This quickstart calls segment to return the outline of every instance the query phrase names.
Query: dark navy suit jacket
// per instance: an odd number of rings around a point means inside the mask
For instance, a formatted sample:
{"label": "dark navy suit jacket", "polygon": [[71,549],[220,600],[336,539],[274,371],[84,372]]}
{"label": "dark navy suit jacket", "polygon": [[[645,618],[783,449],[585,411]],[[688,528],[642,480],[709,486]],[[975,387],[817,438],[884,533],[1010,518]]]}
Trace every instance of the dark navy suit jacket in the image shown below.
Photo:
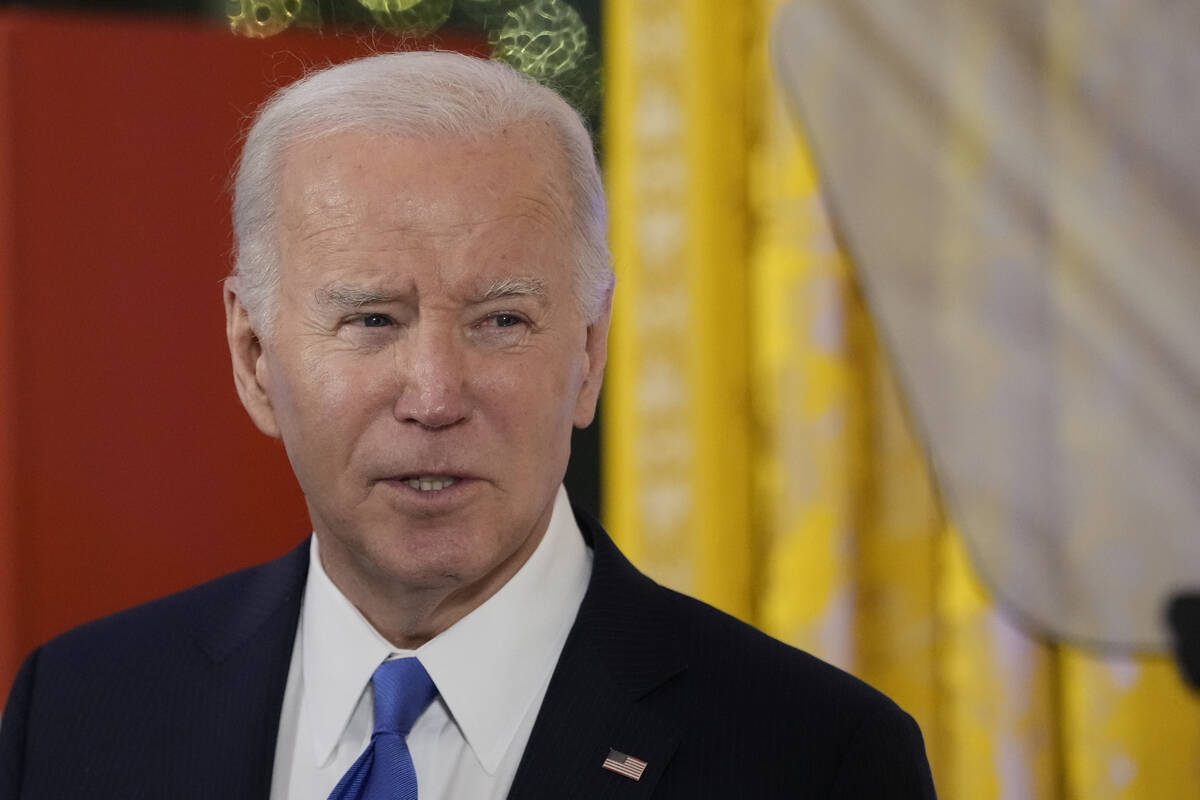
{"label": "dark navy suit jacket", "polygon": [[[929,798],[935,796],[920,733],[912,719],[880,693],[815,658],[771,639],[725,614],[653,583],[626,561],[597,523],[581,514],[579,523],[595,552],[593,575],[516,774],[510,797],[582,800],[590,798]],[[83,626],[51,641],[30,655],[16,678],[0,727],[0,800],[186,798],[267,800],[281,708],[308,565],[307,543],[282,558]],[[648,762],[640,781],[601,768],[610,747]]]}

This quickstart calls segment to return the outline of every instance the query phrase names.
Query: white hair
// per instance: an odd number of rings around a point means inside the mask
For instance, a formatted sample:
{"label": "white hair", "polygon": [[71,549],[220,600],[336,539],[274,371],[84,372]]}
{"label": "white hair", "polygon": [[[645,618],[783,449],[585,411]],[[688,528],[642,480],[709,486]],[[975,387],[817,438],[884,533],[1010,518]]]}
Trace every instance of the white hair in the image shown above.
{"label": "white hair", "polygon": [[556,93],[504,64],[454,53],[429,51],[380,54],[319,70],[276,92],[259,110],[242,149],[233,185],[234,268],[238,294],[254,328],[261,336],[271,331],[276,311],[279,279],[277,221],[282,168],[287,151],[294,146],[354,129],[417,140],[458,139],[479,140],[505,127],[521,123],[545,123],[564,157],[569,187],[575,298],[588,321],[598,319],[614,281],[606,238],[605,198],[591,139],[578,113]]}

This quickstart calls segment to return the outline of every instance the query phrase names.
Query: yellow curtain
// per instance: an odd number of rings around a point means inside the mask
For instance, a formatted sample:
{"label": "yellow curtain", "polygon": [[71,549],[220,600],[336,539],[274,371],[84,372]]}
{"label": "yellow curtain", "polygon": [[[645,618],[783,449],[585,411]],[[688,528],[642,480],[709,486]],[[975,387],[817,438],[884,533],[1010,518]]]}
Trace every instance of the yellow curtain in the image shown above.
{"label": "yellow curtain", "polygon": [[749,432],[746,350],[745,210],[743,206],[745,150],[745,64],[741,52],[743,11],[733,3],[722,16],[708,13],[705,1],[609,2],[606,91],[609,123],[605,147],[612,214],[612,244],[618,279],[605,407],[606,429],[621,434],[607,437],[604,478],[608,498],[607,517],[618,543],[659,580],[701,597],[747,620],[752,619]]}
{"label": "yellow curtain", "polygon": [[[820,199],[817,177],[802,137],[771,83],[766,56],[767,28],[779,0],[721,4],[691,0],[606,0],[606,164],[618,285],[605,404],[604,474],[607,524],[621,546],[653,578],[706,600],[856,674],[886,692],[919,720],[942,798],[1194,798],[1200,788],[1200,706],[1164,658],[1110,659],[1038,641],[992,605],[942,507],[844,253]],[[966,133],[947,148],[944,167],[970,174],[978,149]],[[934,246],[952,252],[970,247],[950,228]],[[963,68],[964,91],[979,71]]]}

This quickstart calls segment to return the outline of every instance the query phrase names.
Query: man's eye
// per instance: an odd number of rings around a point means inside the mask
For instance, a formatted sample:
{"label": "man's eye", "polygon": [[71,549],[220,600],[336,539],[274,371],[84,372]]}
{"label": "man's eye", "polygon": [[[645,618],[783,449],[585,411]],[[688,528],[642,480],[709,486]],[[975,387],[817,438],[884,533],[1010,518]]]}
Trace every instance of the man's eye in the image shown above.
{"label": "man's eye", "polygon": [[490,320],[495,327],[509,327],[521,324],[523,320],[518,315],[509,313],[500,313],[491,315]]}
{"label": "man's eye", "polygon": [[371,328],[386,327],[392,324],[391,320],[387,315],[376,313],[364,315],[361,319],[363,326]]}

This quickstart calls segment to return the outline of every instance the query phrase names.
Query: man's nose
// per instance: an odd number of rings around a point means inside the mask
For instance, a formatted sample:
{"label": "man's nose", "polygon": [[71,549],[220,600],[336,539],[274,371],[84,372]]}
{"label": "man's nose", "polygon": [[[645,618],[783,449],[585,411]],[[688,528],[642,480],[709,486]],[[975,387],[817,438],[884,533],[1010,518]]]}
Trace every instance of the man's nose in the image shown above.
{"label": "man's nose", "polygon": [[397,349],[397,369],[400,385],[393,414],[398,421],[418,424],[425,428],[438,429],[454,425],[467,419],[470,412],[463,347],[450,332],[418,329],[408,346]]}

